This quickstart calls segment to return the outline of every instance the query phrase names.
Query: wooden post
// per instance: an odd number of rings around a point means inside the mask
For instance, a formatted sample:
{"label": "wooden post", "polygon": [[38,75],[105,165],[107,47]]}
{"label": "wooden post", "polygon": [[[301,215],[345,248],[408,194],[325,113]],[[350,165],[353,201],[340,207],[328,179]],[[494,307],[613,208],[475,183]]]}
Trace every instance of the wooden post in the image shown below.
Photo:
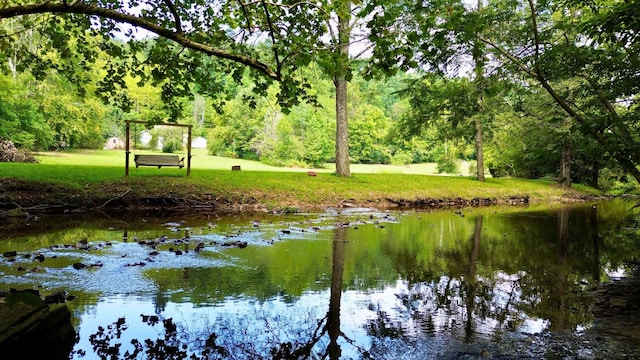
{"label": "wooden post", "polygon": [[186,176],[190,176],[191,164],[191,155],[192,135],[192,125],[188,126],[188,134],[187,153],[187,172]]}
{"label": "wooden post", "polygon": [[126,120],[126,139],[125,144],[126,142],[125,162],[125,177],[129,177],[129,165],[130,145],[130,122]]}

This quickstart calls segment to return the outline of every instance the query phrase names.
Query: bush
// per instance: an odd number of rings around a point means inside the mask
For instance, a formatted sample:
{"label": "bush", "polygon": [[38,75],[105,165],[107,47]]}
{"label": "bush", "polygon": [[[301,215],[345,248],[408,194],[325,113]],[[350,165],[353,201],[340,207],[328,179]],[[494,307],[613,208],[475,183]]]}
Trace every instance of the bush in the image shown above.
{"label": "bush", "polygon": [[600,189],[614,195],[636,193],[639,186],[637,181],[632,177],[618,171],[615,171],[605,168],[600,171],[598,181],[599,189]]}
{"label": "bush", "polygon": [[478,174],[477,163],[476,161],[473,161],[468,164],[468,170],[469,176],[470,176],[476,179],[478,178]]}
{"label": "bush", "polygon": [[400,150],[401,151],[397,151],[391,159],[391,164],[394,165],[407,165],[412,163],[413,161],[413,157],[411,153],[406,151]]}
{"label": "bush", "polygon": [[442,157],[437,160],[437,169],[438,173],[445,173],[454,174],[459,172],[458,167],[455,161],[455,160],[449,158],[443,157]]}
{"label": "bush", "polygon": [[182,143],[180,140],[174,139],[166,139],[163,143],[162,153],[173,153],[182,149]]}

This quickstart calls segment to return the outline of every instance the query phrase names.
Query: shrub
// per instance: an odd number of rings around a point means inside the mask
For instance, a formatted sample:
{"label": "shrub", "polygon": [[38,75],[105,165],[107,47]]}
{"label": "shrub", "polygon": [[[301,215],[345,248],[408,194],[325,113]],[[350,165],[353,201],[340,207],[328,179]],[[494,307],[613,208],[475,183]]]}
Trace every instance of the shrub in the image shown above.
{"label": "shrub", "polygon": [[391,164],[394,165],[407,165],[412,163],[413,159],[413,157],[411,153],[406,151],[400,150],[401,151],[397,151],[391,159]]}
{"label": "shrub", "polygon": [[442,157],[437,160],[437,169],[438,173],[446,173],[453,174],[458,173],[458,167],[456,163],[453,159],[445,157]]}
{"label": "shrub", "polygon": [[176,139],[166,139],[163,143],[163,147],[162,149],[163,153],[173,153],[182,149],[182,142]]}

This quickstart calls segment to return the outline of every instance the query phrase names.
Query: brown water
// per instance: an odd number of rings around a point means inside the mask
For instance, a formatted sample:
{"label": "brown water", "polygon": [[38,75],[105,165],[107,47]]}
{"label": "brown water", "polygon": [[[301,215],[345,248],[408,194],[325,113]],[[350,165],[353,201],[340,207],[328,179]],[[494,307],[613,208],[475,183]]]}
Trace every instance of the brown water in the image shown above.
{"label": "brown water", "polygon": [[[619,201],[601,203],[568,207],[493,208],[433,211],[384,212],[368,209],[332,210],[322,213],[284,215],[258,214],[239,216],[217,216],[210,214],[139,214],[44,217],[36,221],[15,220],[1,225],[0,253],[16,250],[18,257],[0,259],[0,288],[38,288],[44,293],[63,290],[77,297],[68,303],[80,338],[71,355],[72,359],[213,358],[252,359],[262,358],[403,359],[448,358],[640,358],[640,341],[626,323],[616,330],[616,318],[598,319],[593,316],[594,287],[631,273],[626,261],[637,256],[640,249],[632,204]],[[34,254],[44,255],[44,261],[35,260]]]}

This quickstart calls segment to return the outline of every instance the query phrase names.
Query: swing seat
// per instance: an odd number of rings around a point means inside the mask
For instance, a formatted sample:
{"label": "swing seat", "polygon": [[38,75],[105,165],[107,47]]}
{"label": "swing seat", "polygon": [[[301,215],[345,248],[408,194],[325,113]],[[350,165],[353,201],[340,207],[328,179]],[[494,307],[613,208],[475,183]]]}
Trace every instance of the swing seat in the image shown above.
{"label": "swing seat", "polygon": [[156,166],[160,168],[163,166],[176,166],[180,168],[184,167],[184,157],[180,159],[178,155],[141,155],[137,154],[133,157],[136,164],[136,169],[140,166]]}

